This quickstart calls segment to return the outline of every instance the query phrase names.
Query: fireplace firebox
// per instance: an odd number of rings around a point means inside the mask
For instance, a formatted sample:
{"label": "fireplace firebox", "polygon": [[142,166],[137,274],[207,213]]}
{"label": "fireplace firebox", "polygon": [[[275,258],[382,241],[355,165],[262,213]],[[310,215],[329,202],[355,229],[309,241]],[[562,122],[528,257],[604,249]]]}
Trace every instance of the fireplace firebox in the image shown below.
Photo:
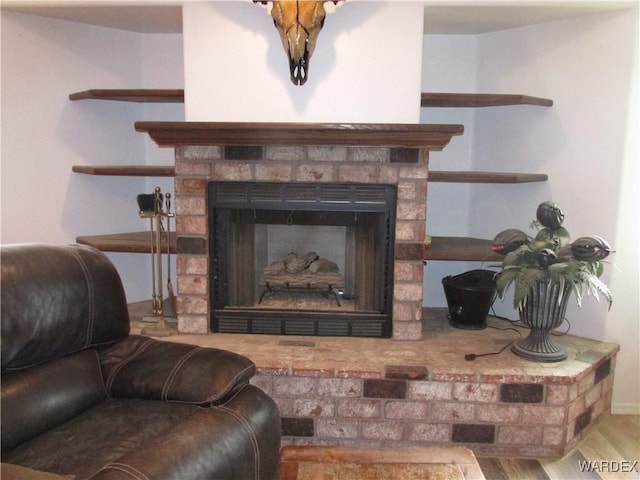
{"label": "fireplace firebox", "polygon": [[392,335],[393,269],[397,189],[395,185],[349,183],[313,183],[212,181],[207,184],[210,243],[210,328],[215,332],[289,335],[387,337]]}

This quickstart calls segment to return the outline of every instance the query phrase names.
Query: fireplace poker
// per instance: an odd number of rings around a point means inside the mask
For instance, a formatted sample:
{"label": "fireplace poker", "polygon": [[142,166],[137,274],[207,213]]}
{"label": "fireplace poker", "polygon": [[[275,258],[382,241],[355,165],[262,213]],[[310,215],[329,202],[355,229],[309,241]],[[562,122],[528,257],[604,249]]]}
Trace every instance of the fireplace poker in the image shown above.
{"label": "fireplace poker", "polygon": [[155,213],[154,217],[155,223],[155,256],[157,275],[156,279],[157,283],[156,309],[155,313],[159,316],[163,316],[163,309],[162,262],[161,235],[162,221],[162,196],[160,188],[156,186],[155,191]]}
{"label": "fireplace poker", "polygon": [[176,301],[171,278],[171,236],[170,219],[175,215],[171,213],[171,193],[165,193],[165,200],[167,223],[166,235],[167,239],[167,286],[168,298],[170,305],[172,314],[175,314]]}

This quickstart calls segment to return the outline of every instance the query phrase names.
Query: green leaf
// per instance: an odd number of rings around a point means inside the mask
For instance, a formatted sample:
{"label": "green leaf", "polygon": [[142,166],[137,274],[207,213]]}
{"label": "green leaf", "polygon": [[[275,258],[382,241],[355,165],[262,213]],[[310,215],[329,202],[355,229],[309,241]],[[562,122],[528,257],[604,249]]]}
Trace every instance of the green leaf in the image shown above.
{"label": "green leaf", "polygon": [[544,271],[537,269],[523,269],[517,276],[515,280],[514,297],[514,307],[519,308],[525,305],[527,297],[537,282],[544,279]]}
{"label": "green leaf", "polygon": [[496,276],[495,280],[496,284],[496,288],[498,295],[502,298],[504,293],[507,288],[509,284],[508,276],[504,274],[500,274]]}
{"label": "green leaf", "polygon": [[552,277],[557,276],[561,276],[569,267],[568,263],[564,262],[559,262],[549,266],[548,268]]}
{"label": "green leaf", "polygon": [[558,304],[559,306],[562,302],[564,297],[566,284],[566,280],[565,277],[561,276],[558,279],[559,289],[558,300]]}
{"label": "green leaf", "polygon": [[578,280],[573,276],[567,276],[566,278],[568,282],[569,282],[571,286],[571,290],[575,293],[576,298],[576,302],[579,307],[581,307],[582,301],[582,294],[583,288],[582,290],[583,282]]}
{"label": "green leaf", "polygon": [[514,251],[508,253],[505,257],[503,261],[503,266],[517,265],[519,263],[520,249],[521,248],[519,248]]}
{"label": "green leaf", "polygon": [[598,292],[602,293],[608,301],[610,310],[612,303],[613,299],[612,294],[610,290],[606,284],[596,276],[592,275],[588,275],[586,279],[587,284],[588,288],[588,294],[592,294],[599,302]]}
{"label": "green leaf", "polygon": [[564,238],[570,238],[570,234],[566,228],[562,226],[559,227],[553,230],[553,235],[557,237]]}

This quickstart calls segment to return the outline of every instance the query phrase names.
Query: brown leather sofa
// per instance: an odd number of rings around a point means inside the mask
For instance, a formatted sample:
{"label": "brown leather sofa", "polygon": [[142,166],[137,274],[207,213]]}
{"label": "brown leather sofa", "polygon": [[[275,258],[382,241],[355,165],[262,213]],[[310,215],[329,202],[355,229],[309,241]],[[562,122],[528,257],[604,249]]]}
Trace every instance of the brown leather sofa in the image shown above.
{"label": "brown leather sofa", "polygon": [[131,334],[126,299],[118,272],[102,252],[80,245],[57,246],[26,244],[1,247],[1,418],[3,479],[47,478],[103,479],[232,480],[275,479],[280,445],[280,418],[274,402],[261,390],[248,383],[256,368],[248,358],[227,351],[169,342]]}

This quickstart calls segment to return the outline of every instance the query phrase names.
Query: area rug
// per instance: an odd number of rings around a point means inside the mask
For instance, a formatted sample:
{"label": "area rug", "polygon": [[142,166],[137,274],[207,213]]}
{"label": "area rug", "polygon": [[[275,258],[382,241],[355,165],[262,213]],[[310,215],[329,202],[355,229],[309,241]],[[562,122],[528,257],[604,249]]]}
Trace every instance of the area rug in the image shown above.
{"label": "area rug", "polygon": [[400,448],[373,448],[302,446],[287,446],[282,449],[279,470],[278,480],[336,480],[340,479],[351,480],[485,480],[482,472],[472,451],[463,447],[422,447]]}

